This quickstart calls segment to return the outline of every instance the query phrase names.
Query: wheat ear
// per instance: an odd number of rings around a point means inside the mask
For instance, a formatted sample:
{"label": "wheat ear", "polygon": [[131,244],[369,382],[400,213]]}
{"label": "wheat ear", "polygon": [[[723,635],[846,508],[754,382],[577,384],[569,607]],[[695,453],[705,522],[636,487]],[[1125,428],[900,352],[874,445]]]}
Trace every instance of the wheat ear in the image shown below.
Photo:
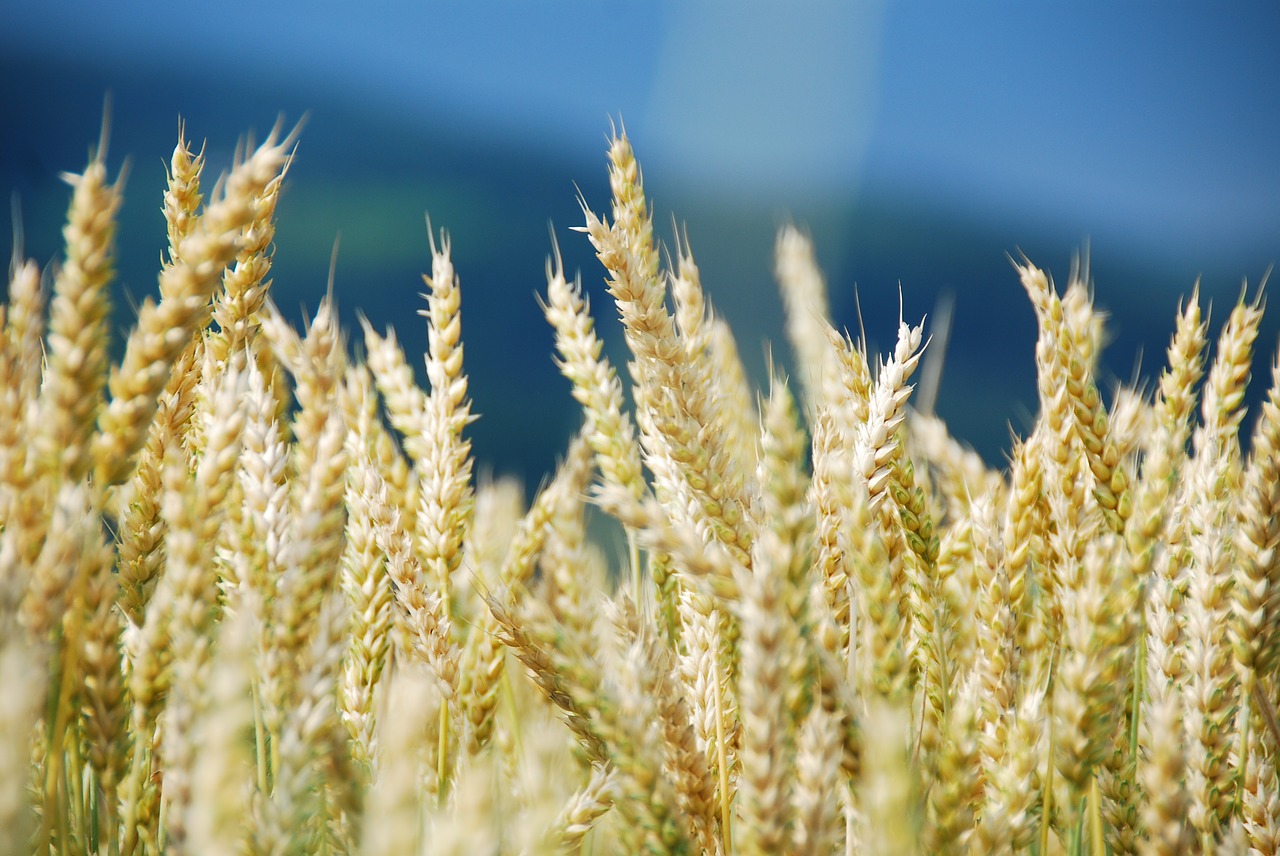
{"label": "wheat ear", "polygon": [[130,474],[174,362],[200,326],[208,322],[207,304],[225,269],[244,243],[244,231],[255,221],[255,201],[278,175],[293,143],[293,135],[280,139],[277,128],[262,145],[232,170],[222,185],[222,194],[206,208],[196,225],[180,239],[175,260],[160,273],[160,303],[144,301],[137,324],[129,338],[122,363],[110,373],[111,402],[101,415],[94,450],[98,479],[105,483],[118,483]]}
{"label": "wheat ear", "polygon": [[113,277],[115,218],[122,200],[120,181],[108,183],[103,144],[81,175],[63,175],[74,191],[64,230],[66,260],[55,275],[48,328],[47,363],[40,395],[40,414],[35,442],[39,471],[77,480],[91,468],[90,443],[107,380],[107,348],[110,306],[108,288]]}

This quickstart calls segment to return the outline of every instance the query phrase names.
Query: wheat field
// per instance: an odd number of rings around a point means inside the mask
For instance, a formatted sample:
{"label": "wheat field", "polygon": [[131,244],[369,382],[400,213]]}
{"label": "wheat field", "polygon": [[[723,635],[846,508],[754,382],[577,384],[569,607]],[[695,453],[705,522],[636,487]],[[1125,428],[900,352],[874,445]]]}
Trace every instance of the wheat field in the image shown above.
{"label": "wheat field", "polygon": [[[1194,291],[1184,302],[1155,388],[1100,390],[1094,372],[1104,333],[1086,270],[1074,270],[1063,290],[1026,258],[1012,266],[1036,312],[1039,417],[997,472],[910,403],[916,369],[929,355],[923,321],[902,320],[892,352],[877,356],[833,326],[810,239],[790,226],[777,235],[776,265],[794,371],[755,388],[741,365],[732,333],[707,302],[688,237],[660,248],[631,142],[618,131],[607,149],[611,200],[583,199],[583,232],[596,251],[625,334],[628,365],[610,364],[579,282],[567,278],[553,245],[541,300],[582,425],[528,508],[520,484],[477,477],[467,435],[472,416],[463,347],[460,281],[444,231],[427,241],[425,389],[394,334],[363,322],[351,344],[327,297],[301,333],[286,323],[268,296],[276,204],[297,138],[278,129],[214,183],[183,131],[169,161],[159,299],[143,301],[116,365],[109,326],[115,220],[122,196],[100,149],[71,183],[63,258],[43,271],[15,248],[0,333],[0,854],[547,854],[1276,853],[1280,845],[1277,701],[1280,669],[1280,366],[1259,414],[1241,434],[1262,298],[1241,295],[1211,345],[1209,314]],[[588,538],[589,521],[605,516],[626,536],[618,556]]]}

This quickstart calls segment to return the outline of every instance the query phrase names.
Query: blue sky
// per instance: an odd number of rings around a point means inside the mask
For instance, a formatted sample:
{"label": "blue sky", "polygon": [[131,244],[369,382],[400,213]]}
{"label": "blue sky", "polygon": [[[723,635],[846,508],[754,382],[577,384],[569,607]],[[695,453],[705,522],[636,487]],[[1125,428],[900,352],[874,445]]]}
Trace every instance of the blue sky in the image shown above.
{"label": "blue sky", "polygon": [[31,50],[162,69],[176,65],[276,85],[313,87],[431,124],[456,123],[468,132],[508,136],[516,143],[597,152],[608,116],[620,116],[643,145],[648,165],[684,182],[729,194],[850,194],[868,182],[906,188],[981,212],[1041,218],[1081,233],[1112,230],[1161,252],[1231,252],[1237,245],[1280,240],[1280,50],[1280,14],[1264,6],[1168,4],[716,3],[542,2],[473,4],[230,1],[212,4],[132,0],[128,4],[60,3],[7,4],[0,14],[0,51]]}

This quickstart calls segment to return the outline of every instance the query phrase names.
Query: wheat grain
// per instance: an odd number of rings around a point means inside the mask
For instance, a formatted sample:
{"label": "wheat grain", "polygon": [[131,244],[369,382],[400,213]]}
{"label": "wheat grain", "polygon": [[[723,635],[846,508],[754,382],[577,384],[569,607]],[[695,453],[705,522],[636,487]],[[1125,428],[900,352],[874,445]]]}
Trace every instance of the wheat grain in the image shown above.
{"label": "wheat grain", "polygon": [[[117,369],[107,372],[106,293],[118,196],[99,152],[77,181],[48,312],[39,270],[16,250],[0,320],[0,682],[11,691],[0,717],[0,853],[695,853],[1275,853],[1280,822],[1276,760],[1277,464],[1280,361],[1245,457],[1240,439],[1244,393],[1263,307],[1241,299],[1227,321],[1194,419],[1207,328],[1196,293],[1182,306],[1156,395],[1122,388],[1105,404],[1096,381],[1105,333],[1085,264],[1075,267],[1062,294],[1028,260],[1015,266],[1037,314],[1038,422],[997,472],[957,442],[939,418],[907,411],[923,330],[900,322],[894,352],[872,373],[864,346],[836,333],[810,240],[786,226],[774,247],[803,408],[772,365],[768,395],[757,396],[681,230],[665,263],[630,140],[611,138],[609,218],[583,211],[630,347],[631,407],[580,290],[553,249],[543,307],[584,422],[557,471],[523,513],[523,489],[506,478],[473,486],[458,284],[449,238],[431,234],[425,390],[393,334],[364,327],[365,358],[351,357],[331,294],[299,335],[265,297],[272,234],[292,137],[242,155],[202,209],[202,162],[180,130],[164,202],[169,239],[158,303],[145,303]],[[601,513],[624,525],[629,546],[620,570],[588,536]]]}

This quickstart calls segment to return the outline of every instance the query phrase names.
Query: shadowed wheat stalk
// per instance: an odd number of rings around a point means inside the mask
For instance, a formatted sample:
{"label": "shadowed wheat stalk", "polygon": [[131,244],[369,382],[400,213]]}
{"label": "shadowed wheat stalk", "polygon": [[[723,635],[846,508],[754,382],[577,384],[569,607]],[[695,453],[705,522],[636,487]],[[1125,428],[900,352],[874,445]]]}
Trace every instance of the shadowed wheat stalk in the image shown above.
{"label": "shadowed wheat stalk", "polygon": [[[144,301],[118,365],[109,365],[109,296],[121,186],[99,148],[72,184],[63,258],[44,273],[15,246],[0,322],[0,850],[1,854],[788,853],[1276,853],[1280,845],[1280,725],[1280,360],[1248,444],[1240,436],[1262,302],[1240,297],[1210,353],[1197,292],[1184,303],[1154,397],[1127,388],[1103,397],[1095,373],[1102,324],[1086,269],[1075,270],[1063,291],[1026,259],[1014,265],[1036,312],[1040,415],[1003,472],[992,470],[910,402],[916,366],[928,345],[925,325],[901,318],[894,350],[879,357],[834,328],[810,239],[792,226],[780,231],[776,262],[797,384],[776,373],[764,391],[751,388],[727,325],[714,313],[685,235],[664,267],[638,163],[625,133],[607,151],[612,200],[580,200],[630,351],[624,371],[609,363],[581,285],[567,280],[554,246],[542,303],[583,427],[527,510],[517,484],[476,480],[467,429],[472,419],[462,345],[462,284],[446,233],[430,233],[424,389],[396,338],[362,321],[363,359],[353,358],[329,298],[302,334],[287,325],[268,298],[275,209],[295,139],[276,130],[212,185],[180,129],[163,206],[169,234],[157,301]],[[585,537],[593,505],[625,527],[630,550],[619,568]]]}

